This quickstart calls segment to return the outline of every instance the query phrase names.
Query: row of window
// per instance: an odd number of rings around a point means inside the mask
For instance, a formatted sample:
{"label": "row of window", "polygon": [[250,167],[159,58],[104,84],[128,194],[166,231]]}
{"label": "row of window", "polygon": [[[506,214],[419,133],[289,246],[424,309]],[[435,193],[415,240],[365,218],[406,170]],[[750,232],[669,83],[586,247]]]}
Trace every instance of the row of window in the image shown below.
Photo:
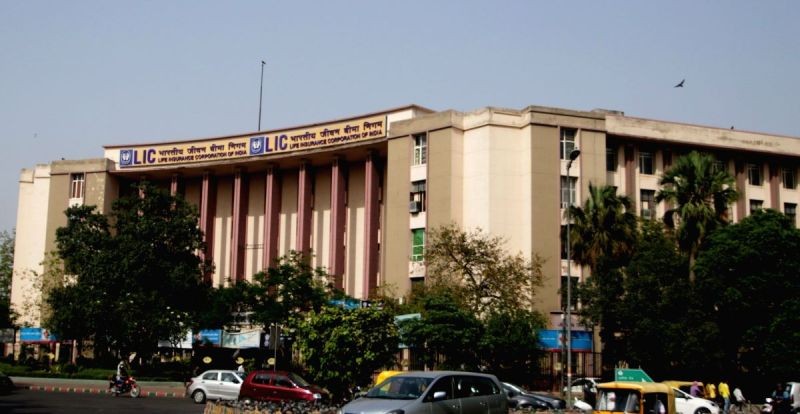
{"label": "row of window", "polygon": [[[639,173],[652,176],[655,172],[654,155],[653,151],[640,150],[638,154]],[[750,185],[757,186],[763,185],[763,173],[761,164],[751,163],[747,163],[748,182]],[[790,189],[796,189],[797,185],[797,173],[795,168],[788,168],[784,167],[782,169],[782,178],[783,188]],[[616,172],[618,163],[617,149],[612,147],[606,147],[606,170],[609,172]],[[721,170],[725,169],[725,164],[721,161],[715,161],[715,170]]]}

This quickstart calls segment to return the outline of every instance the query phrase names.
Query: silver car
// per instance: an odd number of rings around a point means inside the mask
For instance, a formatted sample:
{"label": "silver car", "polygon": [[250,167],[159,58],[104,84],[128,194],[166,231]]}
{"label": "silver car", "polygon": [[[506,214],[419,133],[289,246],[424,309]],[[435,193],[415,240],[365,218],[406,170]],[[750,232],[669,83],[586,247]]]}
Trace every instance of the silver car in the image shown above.
{"label": "silver car", "polygon": [[217,400],[237,400],[245,373],[232,370],[208,370],[190,380],[191,381],[186,390],[186,395],[191,397],[195,403],[204,403],[206,399]]}
{"label": "silver car", "polygon": [[497,378],[493,375],[469,372],[449,371],[412,371],[390,377],[367,392],[365,396],[354,400],[341,408],[340,414],[380,414],[393,413],[416,414],[507,414],[508,410],[506,394]]}

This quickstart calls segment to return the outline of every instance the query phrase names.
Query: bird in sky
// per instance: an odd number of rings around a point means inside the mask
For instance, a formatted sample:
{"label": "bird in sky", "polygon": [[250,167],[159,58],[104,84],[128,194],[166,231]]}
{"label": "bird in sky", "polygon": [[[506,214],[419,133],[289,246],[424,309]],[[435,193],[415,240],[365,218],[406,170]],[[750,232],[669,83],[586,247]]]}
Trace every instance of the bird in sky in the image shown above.
{"label": "bird in sky", "polygon": [[677,85],[673,86],[677,88],[680,87],[684,87],[684,85],[685,79],[681,80]]}

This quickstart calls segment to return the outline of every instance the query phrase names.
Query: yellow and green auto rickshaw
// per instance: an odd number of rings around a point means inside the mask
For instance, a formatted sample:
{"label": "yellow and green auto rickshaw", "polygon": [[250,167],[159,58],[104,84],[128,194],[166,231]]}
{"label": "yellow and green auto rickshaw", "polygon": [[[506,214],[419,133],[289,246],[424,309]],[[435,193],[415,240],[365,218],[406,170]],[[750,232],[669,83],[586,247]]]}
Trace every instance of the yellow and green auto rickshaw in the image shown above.
{"label": "yellow and green auto rickshaw", "polygon": [[666,384],[645,382],[609,382],[598,385],[594,414],[601,414],[627,413],[632,414],[675,414],[675,395],[673,389]]}

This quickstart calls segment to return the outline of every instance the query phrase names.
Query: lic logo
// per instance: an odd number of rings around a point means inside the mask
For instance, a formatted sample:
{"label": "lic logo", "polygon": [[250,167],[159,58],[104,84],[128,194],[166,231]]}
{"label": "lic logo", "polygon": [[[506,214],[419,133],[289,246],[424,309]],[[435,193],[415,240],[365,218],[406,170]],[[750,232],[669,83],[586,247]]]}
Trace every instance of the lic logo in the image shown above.
{"label": "lic logo", "polygon": [[128,166],[132,164],[133,160],[133,150],[129,149],[125,149],[127,150],[120,150],[120,162],[119,162],[121,166]]}
{"label": "lic logo", "polygon": [[261,137],[254,137],[250,139],[250,153],[251,155],[264,153],[264,138],[263,136]]}

